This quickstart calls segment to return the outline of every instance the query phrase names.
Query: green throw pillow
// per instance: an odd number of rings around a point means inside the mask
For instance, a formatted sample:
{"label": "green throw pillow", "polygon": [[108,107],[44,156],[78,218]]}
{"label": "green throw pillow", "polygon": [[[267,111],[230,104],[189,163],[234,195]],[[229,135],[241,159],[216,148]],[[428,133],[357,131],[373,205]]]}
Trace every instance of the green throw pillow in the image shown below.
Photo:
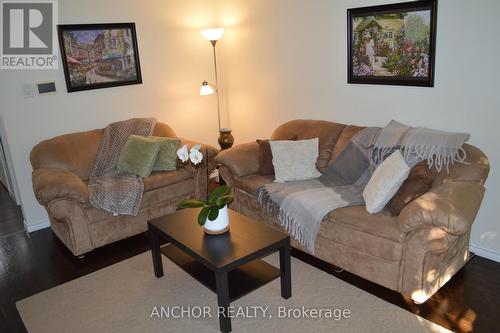
{"label": "green throw pillow", "polygon": [[158,137],[151,137],[157,139],[161,143],[160,147],[153,169],[155,171],[171,171],[176,170],[177,162],[177,150],[180,144],[180,140],[176,138]]}
{"label": "green throw pillow", "polygon": [[120,172],[132,173],[142,177],[146,177],[150,175],[153,169],[157,155],[160,149],[161,143],[158,139],[134,135],[130,135],[127,140],[127,141],[122,150],[118,161],[117,170]]}

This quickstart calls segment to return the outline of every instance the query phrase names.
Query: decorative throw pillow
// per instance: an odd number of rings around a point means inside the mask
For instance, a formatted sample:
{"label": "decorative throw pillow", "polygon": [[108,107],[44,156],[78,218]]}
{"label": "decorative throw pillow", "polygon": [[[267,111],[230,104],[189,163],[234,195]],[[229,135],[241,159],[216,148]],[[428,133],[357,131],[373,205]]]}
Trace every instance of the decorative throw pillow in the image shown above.
{"label": "decorative throw pillow", "polygon": [[[259,169],[258,173],[261,175],[270,175],[274,174],[274,167],[272,161],[273,157],[270,145],[270,140],[257,139],[256,141],[259,145],[261,154],[260,153]],[[288,139],[291,141],[297,141],[297,135]]]}
{"label": "decorative throw pillow", "polygon": [[180,140],[176,138],[160,137],[150,137],[156,139],[160,142],[160,148],[154,164],[153,171],[172,171],[177,169],[177,157],[176,153],[180,143]]}
{"label": "decorative throw pillow", "polygon": [[397,150],[382,162],[376,169],[370,179],[363,192],[363,197],[365,201],[367,211],[371,214],[379,213],[387,204],[396,193],[408,176],[410,172],[410,169],[399,150]]}
{"label": "decorative throw pillow", "polygon": [[400,213],[406,205],[431,189],[433,182],[433,177],[426,161],[423,161],[412,167],[408,177],[399,189],[395,196],[391,200],[388,206],[392,216],[399,216]]}
{"label": "decorative throw pillow", "polygon": [[160,149],[161,142],[155,138],[132,135],[130,135],[121,152],[117,166],[118,172],[132,173],[142,177],[146,177],[150,175],[153,169],[157,155]]}
{"label": "decorative throw pillow", "polygon": [[318,178],[321,174],[316,167],[316,163],[319,153],[319,142],[318,138],[309,140],[289,141],[270,141],[270,145],[273,158],[272,160],[275,173],[275,182],[281,182]]}

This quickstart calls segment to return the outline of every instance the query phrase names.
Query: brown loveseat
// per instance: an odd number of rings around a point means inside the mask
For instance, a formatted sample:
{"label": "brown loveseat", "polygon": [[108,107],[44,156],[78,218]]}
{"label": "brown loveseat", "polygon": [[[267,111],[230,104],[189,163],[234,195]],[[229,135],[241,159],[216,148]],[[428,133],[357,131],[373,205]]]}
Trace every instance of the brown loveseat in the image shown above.
{"label": "brown loveseat", "polygon": [[[147,231],[147,221],[176,210],[176,205],[180,200],[188,198],[201,198],[206,196],[206,168],[202,165],[197,168],[187,165],[170,172],[154,172],[144,180],[144,194],[138,216],[114,216],[110,213],[92,207],[89,202],[89,190],[87,184],[90,172],[93,166],[103,133],[103,128],[89,131],[64,135],[43,141],[35,146],[31,152],[30,159],[33,169],[32,177],[34,192],[39,203],[45,207],[49,216],[52,230],[57,236],[71,251],[77,257],[98,247]],[[176,137],[175,132],[165,124],[157,123],[153,136]],[[215,148],[207,146],[210,159],[216,154]],[[182,144],[195,143],[182,139]],[[205,152],[206,145],[200,151]]]}
{"label": "brown loveseat", "polygon": [[[450,168],[450,173],[433,171],[434,181],[432,189],[407,205],[398,217],[392,217],[387,210],[371,216],[362,205],[338,209],[325,216],[315,243],[315,256],[334,265],[410,297],[417,303],[423,302],[449,280],[469,259],[469,241],[471,228],[481,203],[485,190],[483,186],[489,172],[488,159],[480,150],[470,145],[464,145],[470,165],[456,164]],[[235,197],[232,208],[244,214],[275,227],[281,229],[277,222],[263,211],[253,196],[259,186],[275,181],[273,175],[258,175],[260,150],[257,143],[251,142],[236,146],[218,154],[215,161],[221,165],[220,172],[226,182],[234,187]],[[320,152],[316,167],[323,172],[330,162],[334,160],[346,145],[350,138],[362,128],[355,126],[348,126],[332,122],[311,120],[295,120],[282,125],[275,130],[272,136],[273,140],[286,140],[297,135],[298,140],[319,137]],[[293,246],[307,252],[301,245],[292,239]]]}

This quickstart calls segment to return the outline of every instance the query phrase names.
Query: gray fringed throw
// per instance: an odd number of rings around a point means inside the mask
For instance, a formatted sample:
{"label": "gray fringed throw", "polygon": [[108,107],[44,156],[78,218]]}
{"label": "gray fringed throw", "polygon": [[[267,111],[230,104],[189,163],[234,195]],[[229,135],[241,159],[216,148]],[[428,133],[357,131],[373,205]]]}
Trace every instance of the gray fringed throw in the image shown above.
{"label": "gray fringed throw", "polygon": [[383,162],[385,158],[397,149],[401,151],[407,163],[412,166],[423,160],[427,161],[430,169],[433,165],[440,172],[444,166],[449,173],[449,166],[456,162],[461,163],[465,163],[466,153],[462,147],[465,142],[469,139],[469,134],[463,133],[453,133],[419,127],[410,127],[393,120],[386,126],[381,131],[375,143],[374,148],[373,160],[377,165]]}
{"label": "gray fringed throw", "polygon": [[459,133],[450,133],[424,128],[413,128],[393,121],[384,128],[371,127],[364,129],[354,136],[343,151],[328,168],[320,178],[302,181],[266,184],[257,189],[255,195],[259,203],[266,211],[270,215],[277,219],[282,226],[311,253],[314,253],[314,243],[322,221],[327,214],[338,208],[349,206],[364,204],[362,193],[376,167],[395,150],[400,149],[410,167],[423,160],[427,161],[430,167],[434,165],[439,172],[444,167],[449,168],[449,164],[454,162],[465,163],[466,154],[462,147],[470,135]]}
{"label": "gray fringed throw", "polygon": [[123,173],[119,173],[116,169],[120,154],[127,140],[130,135],[150,136],[153,132],[156,124],[156,119],[152,118],[135,118],[124,121],[112,123],[105,128],[104,132],[94,166],[91,172],[89,181],[90,193],[90,202],[94,207],[99,208],[117,215],[119,214],[137,216],[142,198],[144,187],[141,177],[133,174]]}

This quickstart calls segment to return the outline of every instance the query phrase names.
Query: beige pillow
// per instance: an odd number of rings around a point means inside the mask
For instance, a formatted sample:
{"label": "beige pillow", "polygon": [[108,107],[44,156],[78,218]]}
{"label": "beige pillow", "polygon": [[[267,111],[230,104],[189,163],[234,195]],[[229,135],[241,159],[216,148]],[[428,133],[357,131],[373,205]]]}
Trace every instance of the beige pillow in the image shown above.
{"label": "beige pillow", "polygon": [[371,215],[382,211],[387,204],[397,192],[410,173],[410,168],[405,161],[400,151],[397,150],[382,162],[376,169],[370,179],[363,192],[363,197],[366,204],[366,209]]}
{"label": "beige pillow", "polygon": [[318,138],[309,140],[289,141],[270,141],[270,143],[273,159],[272,158],[275,174],[275,182],[281,182],[318,178],[322,174],[316,169],[316,164],[319,154],[319,142]]}

